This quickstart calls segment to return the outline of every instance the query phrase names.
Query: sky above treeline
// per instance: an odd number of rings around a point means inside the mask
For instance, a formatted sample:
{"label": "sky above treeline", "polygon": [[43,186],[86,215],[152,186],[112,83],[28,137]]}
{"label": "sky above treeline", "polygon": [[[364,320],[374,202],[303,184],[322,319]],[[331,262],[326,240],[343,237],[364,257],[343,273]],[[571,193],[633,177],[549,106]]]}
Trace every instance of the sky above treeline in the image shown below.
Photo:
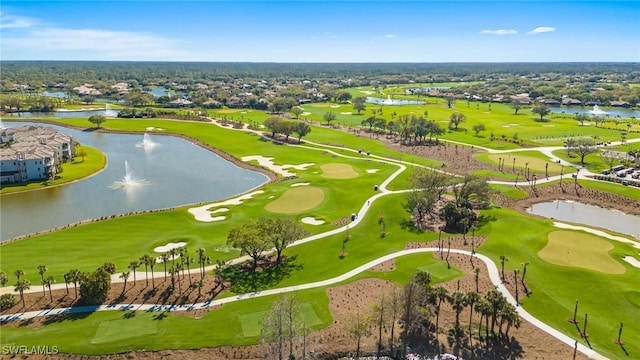
{"label": "sky above treeline", "polygon": [[634,1],[388,1],[45,1],[4,1],[0,3],[0,47],[2,60],[75,60],[297,62],[640,62],[640,1]]}

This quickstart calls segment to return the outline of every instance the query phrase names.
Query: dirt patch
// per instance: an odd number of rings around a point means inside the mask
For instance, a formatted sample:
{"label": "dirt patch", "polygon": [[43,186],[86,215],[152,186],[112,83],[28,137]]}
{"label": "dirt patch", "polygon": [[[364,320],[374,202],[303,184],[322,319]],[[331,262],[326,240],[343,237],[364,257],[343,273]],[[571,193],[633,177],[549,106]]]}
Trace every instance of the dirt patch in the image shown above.
{"label": "dirt patch", "polygon": [[375,271],[385,272],[386,271],[391,271],[395,270],[396,266],[395,265],[395,259],[391,259],[376,265],[371,268],[370,270]]}

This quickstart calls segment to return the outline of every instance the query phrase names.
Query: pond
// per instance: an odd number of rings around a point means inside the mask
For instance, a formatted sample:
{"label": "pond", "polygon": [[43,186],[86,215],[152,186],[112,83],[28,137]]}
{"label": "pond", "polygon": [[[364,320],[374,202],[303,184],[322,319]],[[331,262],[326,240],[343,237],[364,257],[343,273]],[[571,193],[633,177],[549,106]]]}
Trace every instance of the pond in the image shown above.
{"label": "pond", "polygon": [[[108,159],[108,167],[94,176],[70,184],[33,191],[1,195],[0,205],[0,241],[22,235],[55,228],[79,221],[132,212],[165,208],[218,200],[242,193],[266,183],[268,178],[260,173],[240,168],[211,152],[180,138],[153,134],[137,135],[88,132],[45,124],[17,122],[5,122],[3,126],[10,127],[28,124],[54,127],[64,133],[74,136],[79,142],[99,149],[105,153]],[[126,175],[139,186],[125,186]]]}
{"label": "pond", "polygon": [[392,99],[389,97],[386,99],[374,97],[367,97],[365,102],[380,105],[389,105],[393,106],[404,105],[418,105],[425,104],[425,102],[421,101],[412,100]]}
{"label": "pond", "polygon": [[632,215],[625,214],[619,211],[573,201],[568,201],[558,200],[551,202],[546,202],[538,203],[527,209],[527,212],[533,214],[556,220],[578,223],[591,227],[596,227],[613,231],[634,237],[640,240],[640,217]]}
{"label": "pond", "polygon": [[[600,108],[600,110],[605,112],[609,118],[614,118],[618,117],[623,118],[632,118],[630,117],[640,118],[640,110],[629,109],[619,108],[614,109],[612,108]],[[583,114],[588,116],[592,116],[593,107],[550,107],[551,112],[556,113],[560,113],[572,115],[579,114]]]}

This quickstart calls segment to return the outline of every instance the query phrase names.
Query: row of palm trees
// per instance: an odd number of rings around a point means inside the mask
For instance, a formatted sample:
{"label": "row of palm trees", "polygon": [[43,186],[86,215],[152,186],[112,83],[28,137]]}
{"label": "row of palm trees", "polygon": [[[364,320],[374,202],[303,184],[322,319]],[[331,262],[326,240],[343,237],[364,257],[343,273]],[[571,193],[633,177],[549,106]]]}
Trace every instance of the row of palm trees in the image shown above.
{"label": "row of palm trees", "polygon": [[[145,271],[146,286],[149,286],[149,268],[152,274],[159,259],[164,264],[164,279],[166,280],[168,272],[171,275],[172,289],[175,289],[176,277],[182,273],[182,279],[185,275],[185,268],[189,276],[190,286],[198,289],[200,296],[200,289],[203,285],[206,265],[211,263],[211,258],[206,255],[206,249],[200,247],[197,251],[197,257],[193,257],[189,255],[185,246],[178,248],[173,248],[157,257],[147,254],[143,255],[138,259],[130,262],[128,266],[129,271],[125,271],[121,273],[120,277],[124,282],[123,292],[125,291],[127,282],[132,271],[133,273],[133,281],[136,282],[136,270],[144,265]],[[75,298],[78,299],[78,285],[82,283],[84,274],[81,270],[73,268],[63,275],[67,295],[69,292],[69,284],[73,283]],[[25,272],[19,269],[14,272],[17,280],[14,286],[14,291],[19,292],[23,307],[25,306],[24,292],[30,289],[32,285],[30,281],[24,278]],[[52,291],[51,287],[55,282],[55,278],[51,276],[44,277],[49,268],[45,265],[38,265],[37,270],[40,275],[43,288],[43,295],[46,295],[46,287],[49,291],[50,302],[53,302]],[[194,263],[199,263],[200,280],[194,282],[191,278],[190,268]],[[9,276],[4,272],[0,272],[0,286],[3,287],[9,283]],[[152,288],[155,292],[156,287],[154,276],[151,276]],[[171,267],[167,270],[167,263],[171,260]],[[219,267],[223,266],[225,262],[218,262]],[[180,283],[178,280],[178,286],[181,287]],[[177,263],[175,259],[179,259]]]}

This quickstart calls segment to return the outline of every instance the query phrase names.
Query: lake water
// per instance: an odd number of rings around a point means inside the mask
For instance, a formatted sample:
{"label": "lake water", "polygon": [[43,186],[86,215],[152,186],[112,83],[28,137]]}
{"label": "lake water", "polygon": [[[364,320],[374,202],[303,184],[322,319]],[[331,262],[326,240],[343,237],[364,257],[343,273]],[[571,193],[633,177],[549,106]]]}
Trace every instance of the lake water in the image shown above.
{"label": "lake water", "polygon": [[394,99],[390,99],[388,98],[386,99],[374,97],[367,97],[365,102],[380,105],[389,105],[393,106],[404,105],[418,105],[425,104],[425,102],[421,101],[412,100]]}
{"label": "lake water", "polygon": [[102,109],[98,110],[92,110],[70,111],[39,112],[17,112],[9,114],[5,117],[18,118],[42,118],[46,117],[61,118],[81,118],[85,117],[88,118],[93,115],[104,115],[108,117],[117,117],[119,110],[109,110]]}
{"label": "lake water", "polygon": [[597,206],[570,201],[560,201],[546,202],[538,203],[527,209],[527,212],[533,214],[557,220],[583,224],[590,227],[596,227],[606,229],[631,236],[640,240],[640,217],[632,215],[625,214],[618,211]]}
{"label": "lake water", "polygon": [[[142,147],[143,134],[134,135],[86,132],[45,124],[14,122],[4,122],[5,128],[27,124],[53,127],[76,138],[79,142],[102,150],[108,158],[108,166],[101,172],[91,177],[71,184],[34,191],[2,195],[0,203],[0,240],[4,241],[17,236],[58,227],[83,220],[138,211],[164,208],[223,199],[247,191],[268,181],[266,175],[240,168],[211,152],[180,138],[150,134],[149,139],[158,146]],[[113,188],[114,183],[122,180],[125,175],[125,160],[128,164],[133,179],[143,180],[148,184],[135,187]]]}
{"label": "lake water", "polygon": [[[606,112],[610,118],[620,117],[623,118],[632,118],[630,117],[640,118],[640,110],[618,108],[614,109],[608,108],[600,108],[601,110]],[[591,116],[592,107],[550,107],[549,109],[554,113],[561,113],[573,115],[578,114],[583,114]]]}
{"label": "lake water", "polygon": [[162,87],[153,87],[148,93],[152,94],[155,97],[165,96],[178,95],[183,95],[183,92],[178,91],[178,92]]}

